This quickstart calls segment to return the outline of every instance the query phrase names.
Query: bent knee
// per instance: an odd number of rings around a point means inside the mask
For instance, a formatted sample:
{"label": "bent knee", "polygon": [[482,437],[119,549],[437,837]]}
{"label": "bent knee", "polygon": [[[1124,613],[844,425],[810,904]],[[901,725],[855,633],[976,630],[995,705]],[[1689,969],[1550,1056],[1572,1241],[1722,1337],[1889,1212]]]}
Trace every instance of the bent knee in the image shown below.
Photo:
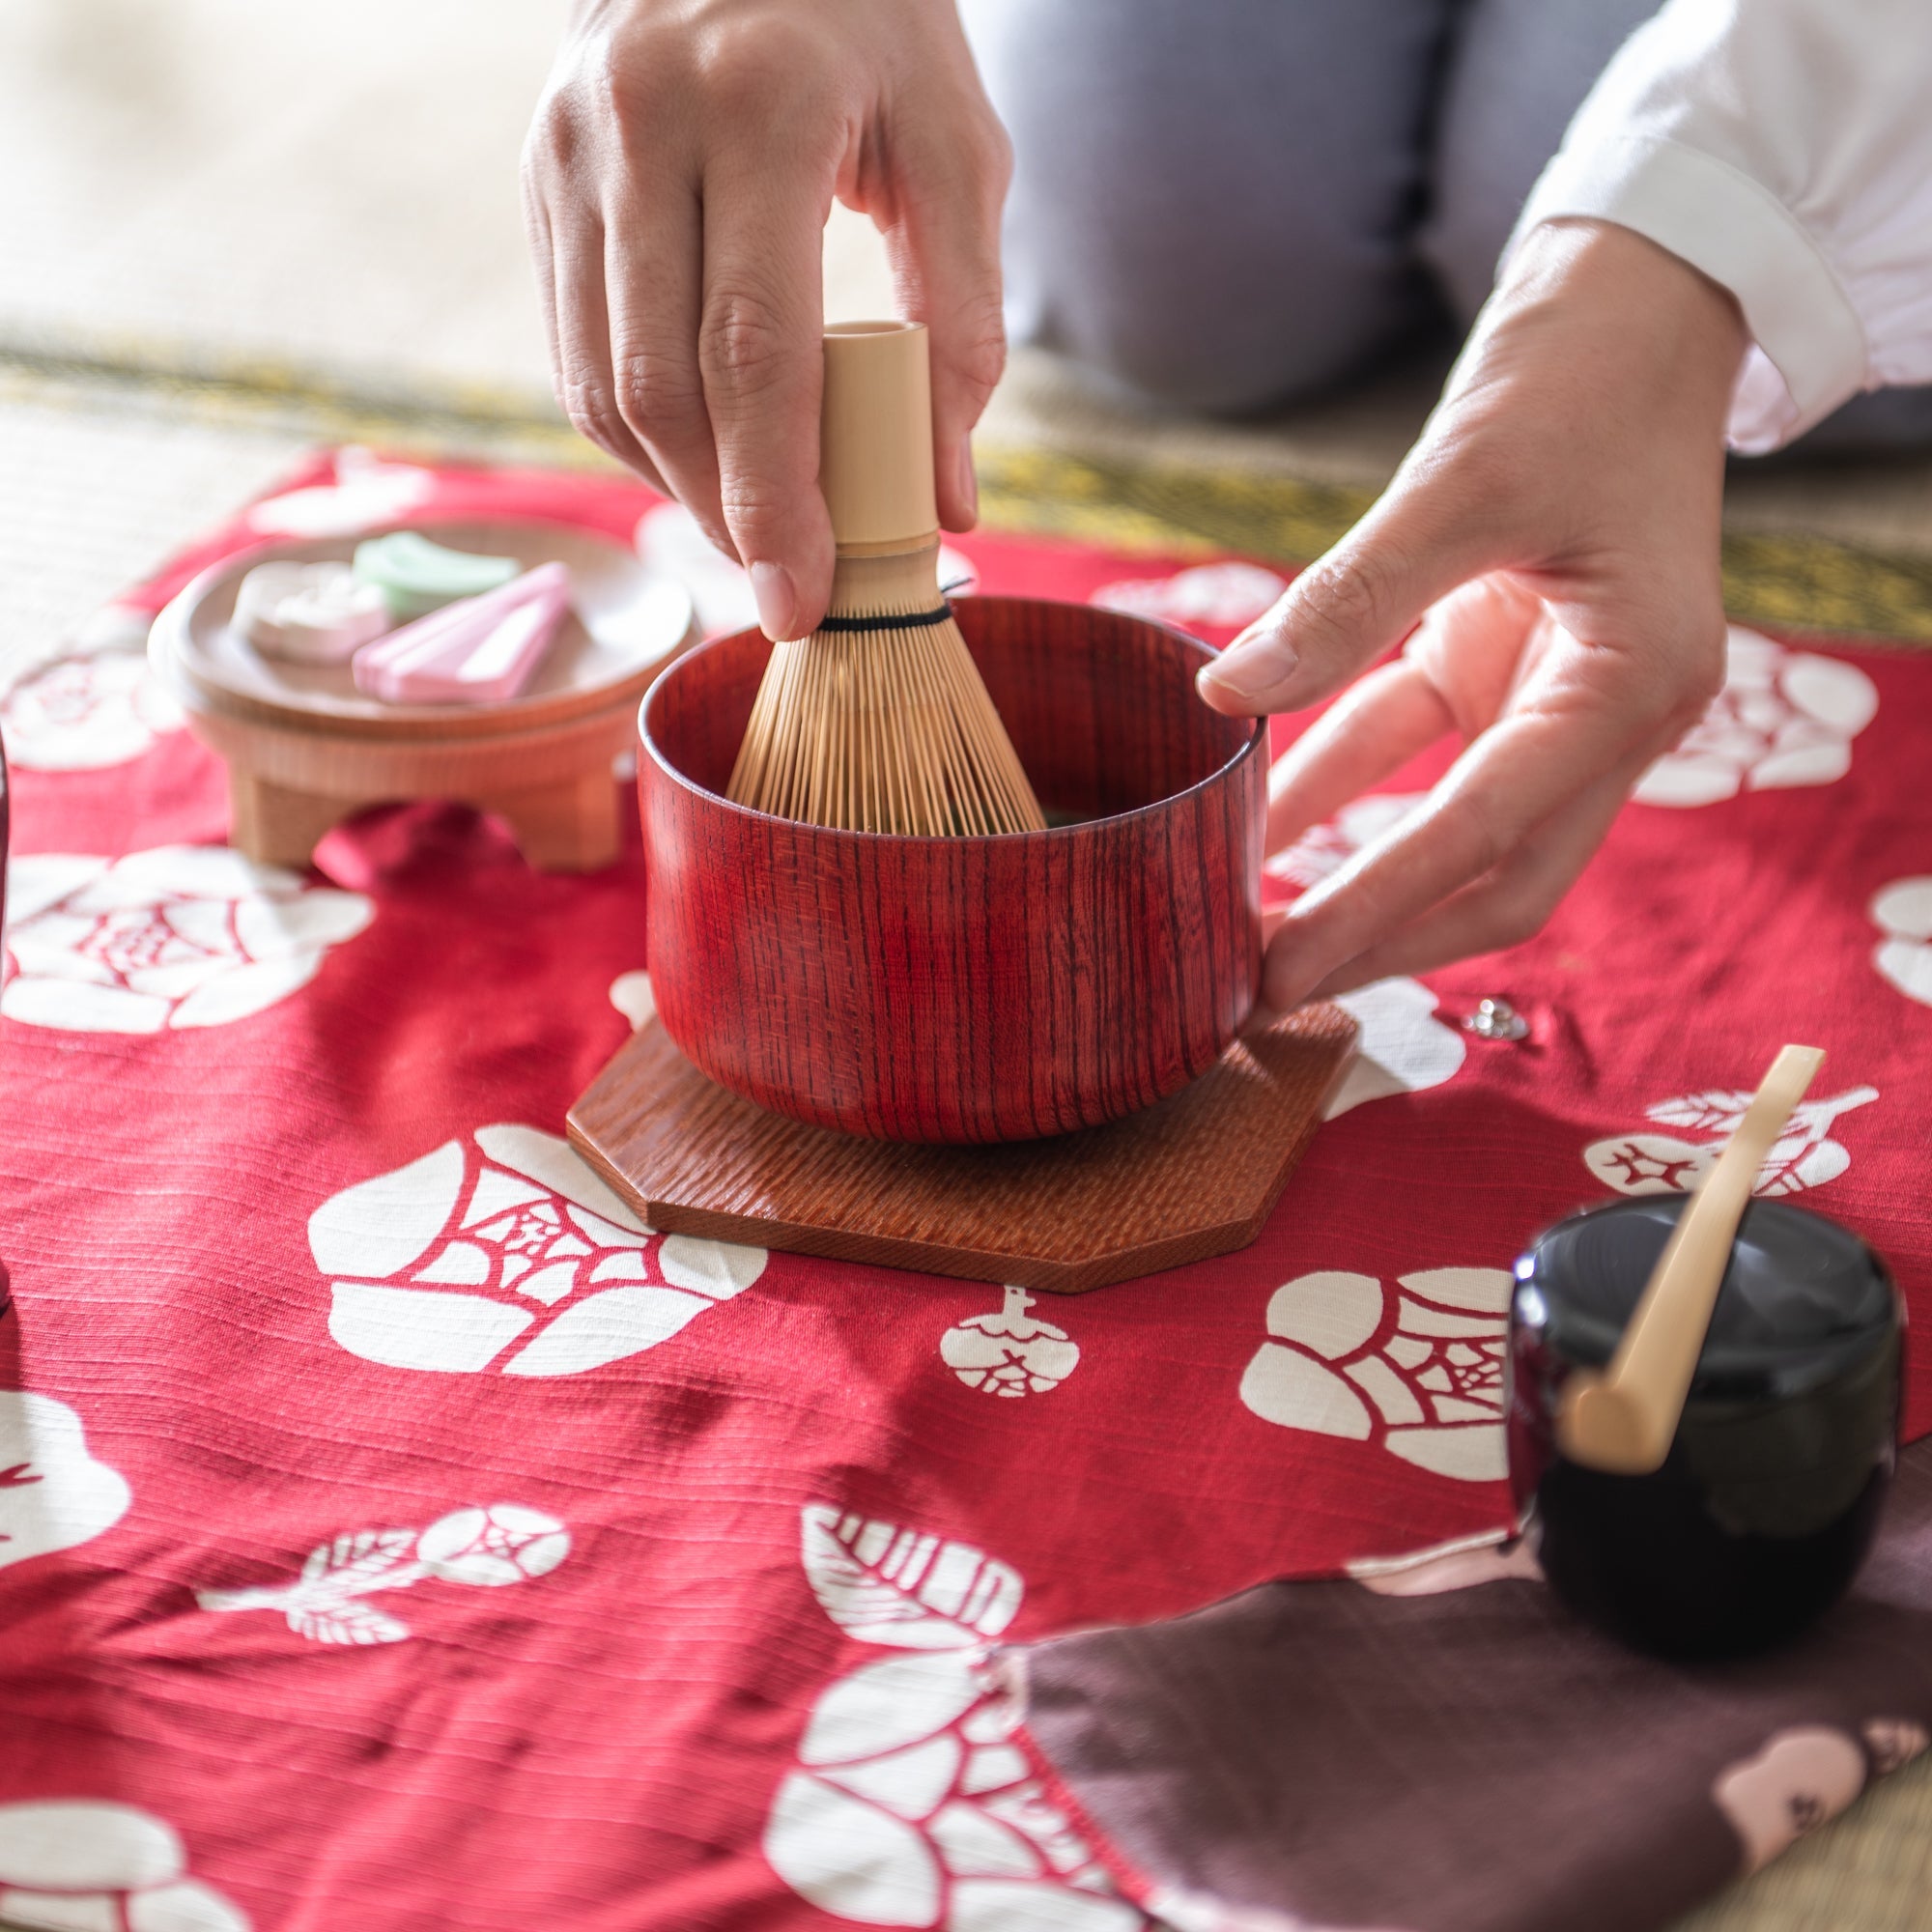
{"label": "bent knee", "polygon": [[1259,289],[1235,258],[1179,274],[1147,263],[1139,246],[1112,249],[1105,230],[1094,228],[1078,263],[1064,248],[1034,259],[1023,246],[1009,246],[1009,329],[1014,341],[1054,349],[1144,400],[1215,415],[1248,415],[1327,390],[1359,372],[1429,313],[1426,294],[1402,271],[1302,275],[1292,258]]}

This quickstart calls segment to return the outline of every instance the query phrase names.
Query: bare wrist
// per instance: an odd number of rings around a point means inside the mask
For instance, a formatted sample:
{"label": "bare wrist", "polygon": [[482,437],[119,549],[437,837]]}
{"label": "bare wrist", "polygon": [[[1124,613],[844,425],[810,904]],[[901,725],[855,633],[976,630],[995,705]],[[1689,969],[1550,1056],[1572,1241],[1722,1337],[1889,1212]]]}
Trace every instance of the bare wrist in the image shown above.
{"label": "bare wrist", "polygon": [[1634,230],[1602,219],[1565,218],[1540,224],[1524,239],[1508,265],[1494,299],[1506,314],[1549,307],[1570,319],[1587,318],[1633,348],[1640,344],[1666,355],[1689,392],[1721,397],[1725,406],[1750,340],[1739,305],[1730,292],[1686,261]]}

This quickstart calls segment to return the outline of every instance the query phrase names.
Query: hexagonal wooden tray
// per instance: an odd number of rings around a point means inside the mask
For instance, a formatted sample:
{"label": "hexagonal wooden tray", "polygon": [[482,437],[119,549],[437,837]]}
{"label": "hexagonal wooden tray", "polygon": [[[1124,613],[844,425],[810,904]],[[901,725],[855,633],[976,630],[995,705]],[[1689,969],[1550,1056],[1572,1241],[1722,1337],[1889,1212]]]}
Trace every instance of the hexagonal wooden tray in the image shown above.
{"label": "hexagonal wooden tray", "polygon": [[635,1035],[570,1111],[567,1130],[580,1152],[654,1229],[1063,1293],[1077,1293],[1235,1250],[1255,1240],[1311,1138],[1354,1049],[1356,1024],[1338,1007],[1306,1008],[1234,1044],[1214,1065],[1179,1093],[1138,1116],[1056,1139],[967,1148],[883,1143],[838,1134],[765,1111],[713,1083],[686,1061],[654,1019]]}

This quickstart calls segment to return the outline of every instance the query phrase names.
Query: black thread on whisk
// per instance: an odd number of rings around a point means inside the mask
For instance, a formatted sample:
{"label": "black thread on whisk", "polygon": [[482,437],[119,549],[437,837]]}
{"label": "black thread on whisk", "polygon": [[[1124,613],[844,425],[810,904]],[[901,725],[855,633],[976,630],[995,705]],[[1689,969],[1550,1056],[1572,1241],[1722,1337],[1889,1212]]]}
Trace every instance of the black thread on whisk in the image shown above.
{"label": "black thread on whisk", "polygon": [[886,631],[932,627],[948,621],[953,614],[951,604],[944,604],[936,610],[913,613],[894,613],[859,616],[828,615],[816,628],[823,633],[873,633]]}

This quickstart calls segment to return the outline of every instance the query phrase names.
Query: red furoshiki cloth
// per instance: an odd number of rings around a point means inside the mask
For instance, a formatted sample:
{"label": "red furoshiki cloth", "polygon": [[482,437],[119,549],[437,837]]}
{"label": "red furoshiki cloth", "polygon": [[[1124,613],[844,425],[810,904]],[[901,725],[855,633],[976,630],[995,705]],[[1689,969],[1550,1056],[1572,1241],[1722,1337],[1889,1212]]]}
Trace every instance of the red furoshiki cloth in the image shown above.
{"label": "red furoshiki cloth", "polygon": [[[1853,1225],[1886,1254],[1915,1302],[1932,1289],[1923,1116],[1932,1061],[1932,660],[1738,633],[1725,696],[1684,750],[1658,769],[1544,935],[1511,953],[1353,995],[1365,1054],[1261,1239],[1246,1252],[1070,1301],[649,1234],[561,1143],[563,1114],[646,1009],[641,855],[593,877],[537,876],[491,825],[456,808],[410,807],[333,834],[307,876],[250,867],[225,848],[224,778],[145,679],[136,648],[149,614],[211,557],[274,537],[441,518],[528,516],[599,529],[690,574],[715,625],[743,591],[648,491],[611,479],[430,469],[351,454],[325,459],[96,621],[77,655],[14,688],[0,714],[15,767],[8,982],[0,1001],[0,1240],[15,1302],[0,1324],[0,1919],[80,1932],[420,1928],[926,1926],[1129,1932],[1143,1918],[1042,1784],[976,1661],[981,1644],[1179,1614],[1267,1577],[1328,1576],[1504,1521],[1498,1372],[1507,1267],[1531,1234],[1584,1202],[1693,1177],[1778,1040],[1815,1039],[1832,1059],[1764,1183]],[[1266,570],[989,535],[956,540],[987,589],[1122,603],[1227,638],[1280,587]],[[1284,896],[1373,835],[1438,759],[1274,862]],[[1473,1039],[1458,1024],[1483,996],[1507,997],[1530,1023],[1520,1043]],[[1916,1362],[1907,1434],[1932,1423],[1932,1366]]]}

